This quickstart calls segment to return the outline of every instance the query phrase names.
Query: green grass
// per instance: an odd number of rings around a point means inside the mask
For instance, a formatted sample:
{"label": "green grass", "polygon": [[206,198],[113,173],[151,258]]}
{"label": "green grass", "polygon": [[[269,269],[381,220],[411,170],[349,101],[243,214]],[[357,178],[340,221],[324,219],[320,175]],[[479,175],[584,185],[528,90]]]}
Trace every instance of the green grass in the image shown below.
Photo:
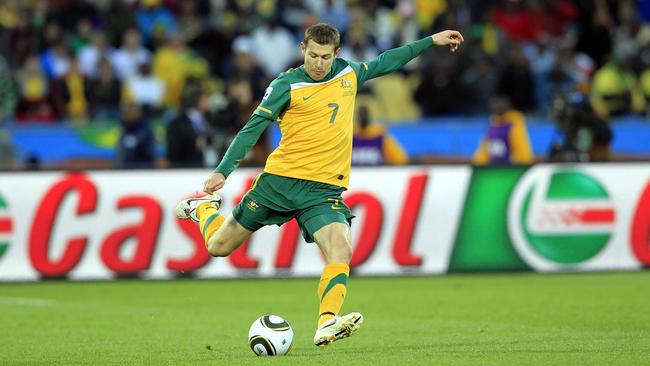
{"label": "green grass", "polygon": [[[34,364],[61,365],[84,364],[145,365],[264,365],[271,364],[308,365],[429,365],[650,365],[650,271],[631,273],[569,274],[555,275],[521,274],[460,275],[433,277],[378,278],[352,278],[344,310],[360,311],[366,316],[365,324],[356,336],[336,343],[331,349],[322,350],[311,345],[317,309],[316,279],[176,281],[50,282],[0,285],[0,364]],[[257,358],[246,344],[248,327],[255,318],[265,313],[274,313],[285,317],[295,329],[294,345],[288,357]]]}

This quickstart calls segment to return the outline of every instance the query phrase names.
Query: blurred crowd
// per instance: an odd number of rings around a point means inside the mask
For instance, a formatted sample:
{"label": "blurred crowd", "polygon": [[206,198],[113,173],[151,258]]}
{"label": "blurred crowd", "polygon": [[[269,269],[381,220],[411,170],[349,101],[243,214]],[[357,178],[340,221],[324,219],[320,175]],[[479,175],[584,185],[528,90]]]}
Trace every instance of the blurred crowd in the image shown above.
{"label": "blurred crowd", "polygon": [[[371,60],[381,52],[445,29],[459,29],[467,40],[457,55],[438,48],[411,62],[401,71],[366,84],[357,102],[369,110],[372,120],[388,123],[423,117],[456,114],[490,114],[490,96],[505,97],[515,111],[551,117],[557,95],[580,92],[600,119],[607,120],[618,114],[645,113],[650,100],[650,0],[200,0],[0,0],[0,121],[83,124],[104,122],[121,123],[120,156],[122,167],[152,165],[156,157],[151,121],[163,121],[167,132],[166,165],[214,165],[234,135],[249,118],[269,81],[288,68],[302,64],[298,45],[307,26],[325,21],[337,27],[342,34],[341,57],[358,61]],[[261,163],[268,151],[264,138],[248,158],[251,163]]]}

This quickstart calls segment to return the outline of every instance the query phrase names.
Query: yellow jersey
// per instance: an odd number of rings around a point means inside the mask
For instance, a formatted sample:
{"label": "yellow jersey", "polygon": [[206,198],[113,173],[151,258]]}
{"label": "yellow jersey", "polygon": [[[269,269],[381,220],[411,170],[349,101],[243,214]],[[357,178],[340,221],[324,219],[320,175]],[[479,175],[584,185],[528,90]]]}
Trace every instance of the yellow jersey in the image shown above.
{"label": "yellow jersey", "polygon": [[279,145],[268,157],[264,170],[270,174],[324,183],[347,188],[351,169],[353,134],[353,121],[356,93],[365,81],[396,71],[433,44],[431,36],[400,47],[386,51],[372,61],[359,63],[337,58],[333,61],[331,72],[322,80],[318,81],[311,79],[302,66],[280,74],[268,87],[261,102],[247,123],[233,141],[219,165],[215,170],[227,176],[235,169],[245,154],[255,143],[266,127],[274,121],[278,121],[282,136]]}
{"label": "yellow jersey", "polygon": [[340,59],[338,71],[329,80],[317,82],[310,79],[301,67],[284,73],[272,84],[269,96],[257,109],[255,113],[273,114],[274,102],[273,93],[289,94],[289,100],[277,119],[282,136],[278,147],[271,153],[266,162],[265,171],[277,175],[326,183],[344,187],[348,185],[351,162],[354,108],[358,82],[352,67]]}

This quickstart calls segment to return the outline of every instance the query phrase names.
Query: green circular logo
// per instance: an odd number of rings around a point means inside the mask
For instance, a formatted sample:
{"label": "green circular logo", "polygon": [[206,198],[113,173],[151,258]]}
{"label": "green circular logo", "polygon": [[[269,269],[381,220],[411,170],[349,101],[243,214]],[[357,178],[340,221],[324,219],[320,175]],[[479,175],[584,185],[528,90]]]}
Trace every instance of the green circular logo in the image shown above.
{"label": "green circular logo", "polygon": [[516,225],[520,240],[513,240],[519,251],[529,263],[545,267],[543,260],[565,266],[584,262],[596,256],[608,243],[614,230],[615,218],[615,211],[609,195],[601,183],[586,173],[573,170],[539,171],[528,179],[519,195]]}
{"label": "green circular logo", "polygon": [[0,260],[4,256],[9,246],[9,240],[11,235],[13,231],[13,221],[8,211],[8,206],[4,198],[0,193]]}

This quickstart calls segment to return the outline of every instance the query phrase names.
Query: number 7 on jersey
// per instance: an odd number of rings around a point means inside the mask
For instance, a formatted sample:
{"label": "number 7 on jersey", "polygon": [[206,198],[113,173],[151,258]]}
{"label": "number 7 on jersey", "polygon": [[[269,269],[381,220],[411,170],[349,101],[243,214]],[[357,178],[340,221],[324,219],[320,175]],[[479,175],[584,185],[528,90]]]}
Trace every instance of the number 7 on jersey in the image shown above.
{"label": "number 7 on jersey", "polygon": [[333,108],[332,115],[330,119],[330,124],[333,124],[335,120],[339,107],[340,106],[336,103],[330,103],[329,102],[328,107]]}

